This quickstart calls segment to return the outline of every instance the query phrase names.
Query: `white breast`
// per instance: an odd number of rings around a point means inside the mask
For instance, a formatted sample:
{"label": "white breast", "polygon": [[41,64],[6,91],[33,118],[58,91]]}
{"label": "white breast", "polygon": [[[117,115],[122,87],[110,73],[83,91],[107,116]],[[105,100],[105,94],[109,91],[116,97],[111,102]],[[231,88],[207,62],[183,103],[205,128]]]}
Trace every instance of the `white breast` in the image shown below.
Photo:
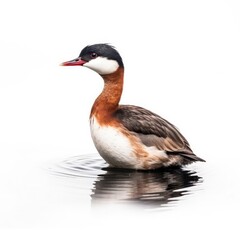
{"label": "white breast", "polygon": [[109,126],[100,126],[96,118],[92,117],[90,120],[91,135],[94,143],[99,153],[110,165],[118,167],[129,168],[136,168],[140,164],[138,160],[133,153],[132,146],[128,138],[116,128]]}

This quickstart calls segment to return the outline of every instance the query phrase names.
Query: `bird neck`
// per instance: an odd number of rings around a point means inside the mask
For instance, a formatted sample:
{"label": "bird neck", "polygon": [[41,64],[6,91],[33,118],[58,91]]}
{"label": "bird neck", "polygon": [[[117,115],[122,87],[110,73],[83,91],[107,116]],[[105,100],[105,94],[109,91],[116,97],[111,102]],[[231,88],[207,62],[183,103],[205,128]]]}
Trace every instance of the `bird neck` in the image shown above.
{"label": "bird neck", "polygon": [[91,111],[90,118],[93,116],[97,118],[98,120],[107,121],[108,117],[110,117],[113,112],[118,108],[119,103],[122,93],[123,87],[124,69],[120,67],[112,74],[102,75],[102,77],[104,81],[104,87],[101,93],[97,98],[94,103]]}

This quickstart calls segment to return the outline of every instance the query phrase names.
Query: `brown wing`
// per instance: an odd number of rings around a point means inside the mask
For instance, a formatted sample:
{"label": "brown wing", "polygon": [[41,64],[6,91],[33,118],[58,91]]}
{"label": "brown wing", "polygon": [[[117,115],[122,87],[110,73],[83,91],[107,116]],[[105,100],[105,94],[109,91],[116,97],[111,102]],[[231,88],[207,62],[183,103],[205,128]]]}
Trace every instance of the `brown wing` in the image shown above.
{"label": "brown wing", "polygon": [[115,113],[115,117],[122,123],[125,128],[137,135],[146,146],[156,146],[159,150],[164,150],[170,154],[178,154],[183,156],[194,161],[205,161],[196,156],[192,151],[188,142],[183,135],[179,132],[175,126],[166,120],[154,113],[150,111],[140,107],[129,105],[121,105]]}

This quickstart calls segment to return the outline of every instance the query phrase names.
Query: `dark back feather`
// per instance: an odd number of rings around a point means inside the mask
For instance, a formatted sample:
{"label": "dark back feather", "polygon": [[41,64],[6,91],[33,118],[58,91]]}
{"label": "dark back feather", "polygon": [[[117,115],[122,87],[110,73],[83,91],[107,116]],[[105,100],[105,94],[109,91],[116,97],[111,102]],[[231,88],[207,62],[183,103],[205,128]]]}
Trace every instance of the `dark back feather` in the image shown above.
{"label": "dark back feather", "polygon": [[156,114],[146,109],[137,106],[129,105],[120,105],[116,112],[114,112],[114,117],[118,119],[123,125],[127,129],[137,135],[146,146],[154,146],[161,150],[165,150],[167,152],[171,154],[178,154],[193,161],[203,161],[202,159],[197,157],[192,151],[188,142],[175,126],[163,118]]}
{"label": "dark back feather", "polygon": [[175,126],[163,118],[156,114],[146,109],[137,106],[129,105],[120,105],[118,109],[113,115],[129,130],[140,134],[151,135],[155,135],[161,138],[166,138],[168,137],[175,142],[178,142],[185,145],[189,146],[188,142]]}

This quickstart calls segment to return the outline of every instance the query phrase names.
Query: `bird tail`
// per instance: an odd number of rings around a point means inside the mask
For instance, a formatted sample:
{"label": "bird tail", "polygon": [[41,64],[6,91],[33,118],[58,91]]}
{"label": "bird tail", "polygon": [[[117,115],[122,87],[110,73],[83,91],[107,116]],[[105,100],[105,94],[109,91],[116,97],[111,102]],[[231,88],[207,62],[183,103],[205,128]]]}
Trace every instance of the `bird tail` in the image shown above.
{"label": "bird tail", "polygon": [[180,153],[181,156],[191,161],[192,161],[196,162],[194,161],[207,162],[205,160],[199,157],[192,153],[193,154],[187,153]]}

